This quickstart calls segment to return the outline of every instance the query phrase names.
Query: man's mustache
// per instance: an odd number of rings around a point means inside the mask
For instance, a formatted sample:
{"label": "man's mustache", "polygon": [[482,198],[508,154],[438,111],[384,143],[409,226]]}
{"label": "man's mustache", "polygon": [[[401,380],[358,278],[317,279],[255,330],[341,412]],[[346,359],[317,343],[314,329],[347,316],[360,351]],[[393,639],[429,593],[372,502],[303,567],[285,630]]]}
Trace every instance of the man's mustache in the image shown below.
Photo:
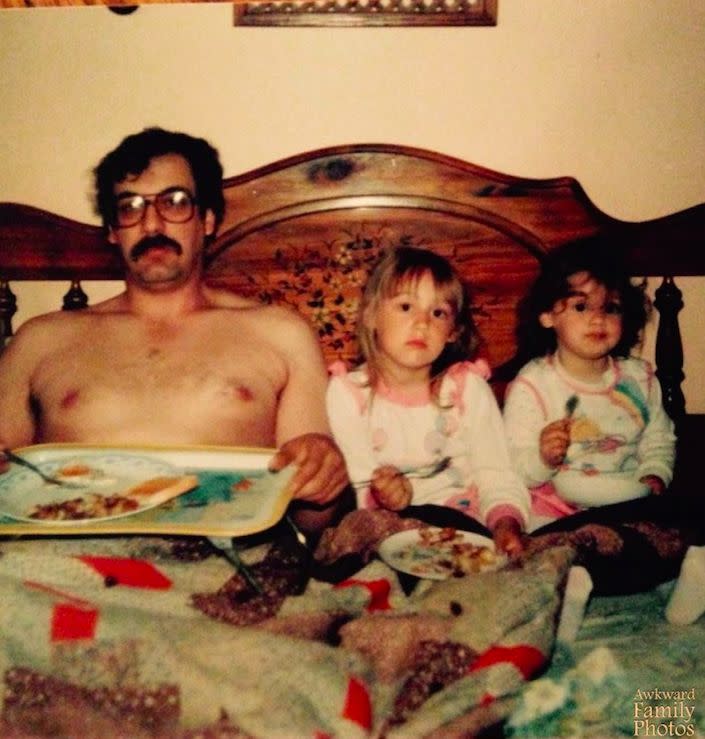
{"label": "man's mustache", "polygon": [[178,255],[182,254],[182,249],[179,243],[163,234],[151,236],[147,236],[140,240],[132,249],[129,256],[132,261],[136,261],[151,248],[170,248]]}

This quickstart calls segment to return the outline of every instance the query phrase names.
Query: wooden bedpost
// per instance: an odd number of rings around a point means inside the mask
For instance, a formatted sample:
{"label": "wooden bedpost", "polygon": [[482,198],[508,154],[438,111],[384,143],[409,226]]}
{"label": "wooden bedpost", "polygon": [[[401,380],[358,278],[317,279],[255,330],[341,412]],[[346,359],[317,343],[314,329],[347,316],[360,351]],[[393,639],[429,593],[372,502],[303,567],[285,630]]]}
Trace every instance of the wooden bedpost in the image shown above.
{"label": "wooden bedpost", "polygon": [[63,299],[62,309],[67,311],[83,309],[88,306],[88,297],[82,288],[79,280],[72,280],[70,288],[64,296]]}
{"label": "wooden bedpost", "polygon": [[685,416],[685,400],[681,387],[681,383],[685,376],[683,370],[683,354],[682,343],[678,320],[678,313],[683,307],[682,294],[672,276],[665,276],[660,286],[656,289],[654,305],[659,312],[659,323],[657,332],[655,350],[656,374],[661,384],[663,395],[663,405],[677,427]]}
{"label": "wooden bedpost", "polygon": [[0,351],[3,349],[13,334],[12,325],[12,319],[17,310],[17,304],[16,297],[6,280],[0,280],[0,328],[1,336]]}

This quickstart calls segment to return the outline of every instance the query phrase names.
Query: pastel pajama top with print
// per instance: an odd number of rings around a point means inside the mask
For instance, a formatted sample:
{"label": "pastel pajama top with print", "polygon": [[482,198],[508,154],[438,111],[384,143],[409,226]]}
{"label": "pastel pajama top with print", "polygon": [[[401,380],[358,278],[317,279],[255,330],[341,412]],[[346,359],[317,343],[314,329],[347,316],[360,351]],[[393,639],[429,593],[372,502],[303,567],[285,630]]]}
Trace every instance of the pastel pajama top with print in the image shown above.
{"label": "pastel pajama top with print", "polygon": [[327,407],[333,434],[344,455],[350,477],[356,490],[358,508],[377,508],[368,483],[375,469],[383,465],[393,465],[403,471],[425,466],[447,457],[452,458],[449,467],[430,479],[409,479],[413,487],[412,504],[436,504],[456,508],[491,528],[496,520],[505,515],[515,517],[523,526],[529,518],[529,494],[511,467],[501,417],[495,397],[485,378],[489,376],[489,367],[483,361],[457,363],[447,370],[442,380],[438,399],[431,398],[430,389],[413,396],[393,391],[383,385],[372,392],[364,365],[349,373],[341,362],[333,365],[327,395]]}
{"label": "pastel pajama top with print", "polygon": [[[647,475],[657,475],[667,485],[671,482],[675,457],[674,425],[662,406],[661,388],[650,363],[639,358],[613,359],[597,383],[582,382],[567,374],[555,355],[529,361],[508,388],[504,408],[504,420],[511,457],[517,471],[532,493],[532,529],[550,520],[588,508],[631,500],[648,495],[650,489],[638,480]],[[575,394],[579,401],[571,417],[571,440],[564,462],[556,469],[546,466],[540,457],[539,440],[541,431],[548,423],[565,417],[567,400]]]}

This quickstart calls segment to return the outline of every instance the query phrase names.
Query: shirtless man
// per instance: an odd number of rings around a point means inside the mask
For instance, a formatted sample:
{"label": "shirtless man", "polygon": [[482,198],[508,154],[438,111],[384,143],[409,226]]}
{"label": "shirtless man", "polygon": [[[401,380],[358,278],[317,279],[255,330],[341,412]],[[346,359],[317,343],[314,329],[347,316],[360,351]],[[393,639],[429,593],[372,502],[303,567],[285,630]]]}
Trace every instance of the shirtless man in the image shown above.
{"label": "shirtless man", "polygon": [[204,140],[159,129],[148,129],[125,139],[95,170],[97,203],[109,242],[119,249],[124,260],[126,289],[118,296],[81,311],[50,313],[25,322],[0,358],[0,444],[10,448],[38,442],[197,444],[278,447],[270,468],[278,470],[293,462],[298,468],[291,482],[294,497],[323,507],[335,500],[347,482],[344,461],[329,434],[324,402],[326,370],[315,335],[303,318],[283,307],[265,306],[232,293],[210,289],[203,282],[203,252],[208,239],[213,237],[223,217],[222,171],[217,152]]}

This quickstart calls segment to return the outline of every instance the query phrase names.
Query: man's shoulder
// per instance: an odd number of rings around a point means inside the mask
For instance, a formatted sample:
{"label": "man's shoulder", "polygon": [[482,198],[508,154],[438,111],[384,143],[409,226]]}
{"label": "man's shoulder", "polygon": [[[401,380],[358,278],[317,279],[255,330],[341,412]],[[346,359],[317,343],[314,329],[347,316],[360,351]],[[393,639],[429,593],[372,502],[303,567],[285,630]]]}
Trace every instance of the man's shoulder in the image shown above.
{"label": "man's shoulder", "polygon": [[207,297],[213,308],[241,312],[242,316],[252,320],[288,324],[296,324],[307,325],[306,320],[292,307],[282,304],[272,304],[264,303],[255,298],[247,297],[229,290],[208,288]]}
{"label": "man's shoulder", "polygon": [[221,288],[206,287],[204,293],[208,302],[213,308],[234,309],[253,309],[265,307],[263,303],[254,298],[247,297],[233,291]]}
{"label": "man's shoulder", "polygon": [[70,327],[79,323],[84,311],[58,311],[49,312],[32,317],[23,322],[16,332],[14,338],[24,340],[40,336]]}
{"label": "man's shoulder", "polygon": [[291,306],[277,304],[266,304],[231,293],[227,295],[221,295],[210,304],[220,314],[217,319],[218,324],[224,328],[228,325],[245,330],[247,335],[261,342],[263,346],[268,346],[290,357],[301,359],[321,352],[318,338],[311,324]]}
{"label": "man's shoulder", "polygon": [[78,315],[79,311],[73,312],[55,311],[32,317],[21,324],[10,340],[7,348],[12,350],[14,356],[39,357],[51,352],[59,346],[64,346],[71,342],[72,336],[79,332],[81,322]]}

